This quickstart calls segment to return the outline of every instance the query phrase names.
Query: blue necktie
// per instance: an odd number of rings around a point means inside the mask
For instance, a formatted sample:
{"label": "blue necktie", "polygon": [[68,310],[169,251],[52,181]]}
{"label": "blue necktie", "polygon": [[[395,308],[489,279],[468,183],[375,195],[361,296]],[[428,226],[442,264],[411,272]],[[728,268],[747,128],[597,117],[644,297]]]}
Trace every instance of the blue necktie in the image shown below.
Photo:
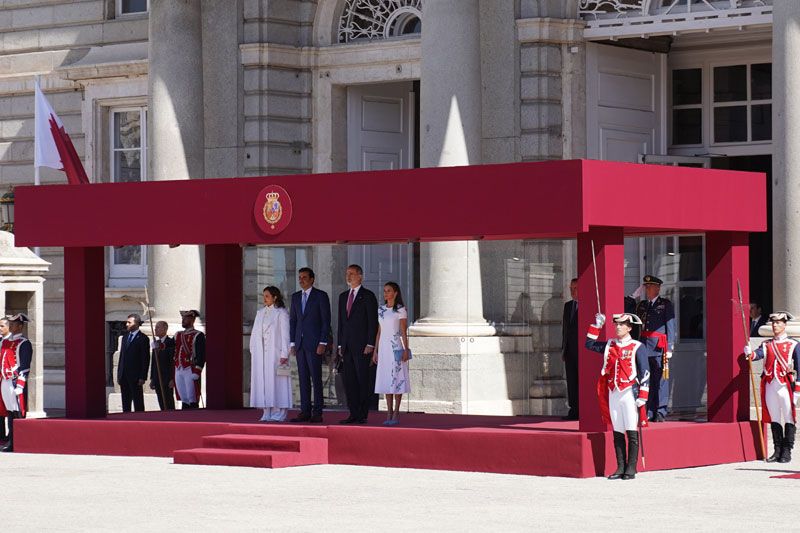
{"label": "blue necktie", "polygon": [[305,313],[305,310],[308,297],[308,293],[304,292],[303,292],[301,308],[302,313]]}
{"label": "blue necktie", "polygon": [[128,339],[128,343],[129,345],[132,341],[134,336],[134,333],[129,333]]}

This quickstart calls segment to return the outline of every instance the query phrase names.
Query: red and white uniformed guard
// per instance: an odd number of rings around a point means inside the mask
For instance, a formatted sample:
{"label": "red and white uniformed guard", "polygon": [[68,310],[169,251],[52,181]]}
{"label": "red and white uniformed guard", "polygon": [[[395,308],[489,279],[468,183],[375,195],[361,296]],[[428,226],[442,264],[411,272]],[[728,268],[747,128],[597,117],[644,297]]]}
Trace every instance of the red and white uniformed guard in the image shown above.
{"label": "red and white uniformed guard", "polygon": [[[617,460],[617,469],[608,479],[631,479],[635,477],[638,459],[639,443],[638,427],[640,422],[640,414],[648,399],[650,374],[647,356],[640,342],[632,339],[630,335],[633,325],[642,325],[641,319],[633,313],[613,314],[616,338],[605,341],[597,341],[605,321],[605,315],[598,313],[595,318],[595,323],[589,327],[585,344],[588,349],[603,354],[603,364],[597,390],[602,418],[613,426],[614,447]],[[642,422],[646,422],[646,417],[642,417]]]}
{"label": "red and white uniformed guard", "polygon": [[[766,461],[786,463],[791,462],[791,451],[794,445],[796,429],[796,405],[800,397],[800,385],[795,377],[800,364],[800,344],[797,340],[791,339],[785,333],[787,322],[795,319],[790,312],[780,312],[769,315],[774,338],[764,341],[753,353],[749,345],[744,347],[744,354],[754,360],[764,359],[763,371],[761,377],[761,393],[763,421],[770,424],[773,436],[774,452]],[[781,419],[783,419],[785,426],[781,427]]]}
{"label": "red and white uniformed guard", "polygon": [[188,409],[198,408],[201,388],[201,383],[200,379],[205,362],[205,335],[194,328],[195,319],[201,315],[195,310],[188,311],[180,311],[184,330],[176,333],[174,337],[175,343],[175,354],[174,358],[175,372],[175,389],[177,399],[182,402],[182,409]]}
{"label": "red and white uniformed guard", "polygon": [[24,418],[26,414],[26,384],[31,365],[33,352],[31,342],[22,334],[25,324],[30,321],[25,314],[21,313],[8,317],[10,335],[2,340],[0,344],[0,395],[2,399],[2,406],[7,413],[9,426],[8,443],[0,450],[8,452],[13,451],[13,419],[18,418]]}

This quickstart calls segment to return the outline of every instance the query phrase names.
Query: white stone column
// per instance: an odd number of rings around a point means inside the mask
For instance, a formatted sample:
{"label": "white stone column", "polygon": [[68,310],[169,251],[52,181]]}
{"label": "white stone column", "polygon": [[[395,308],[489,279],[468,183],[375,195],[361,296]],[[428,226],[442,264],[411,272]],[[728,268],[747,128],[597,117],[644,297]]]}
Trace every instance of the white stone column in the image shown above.
{"label": "white stone column", "polygon": [[[423,5],[420,113],[421,119],[421,166],[428,167],[480,164],[481,154],[481,70],[479,0],[427,0]],[[421,276],[423,281],[421,289],[421,319],[410,328],[411,334],[423,336],[486,336],[495,334],[495,329],[485,321],[483,311],[478,243],[474,241],[424,243],[421,248]]]}
{"label": "white stone column", "polygon": [[[204,108],[201,0],[164,1],[152,1],[149,19],[149,127],[150,180],[204,179]],[[151,301],[158,319],[168,320],[172,334],[180,322],[179,309],[202,309],[202,256],[198,246],[183,245],[174,249],[163,246],[150,246],[148,261],[148,279]],[[193,220],[185,220],[186,225],[191,225]]]}

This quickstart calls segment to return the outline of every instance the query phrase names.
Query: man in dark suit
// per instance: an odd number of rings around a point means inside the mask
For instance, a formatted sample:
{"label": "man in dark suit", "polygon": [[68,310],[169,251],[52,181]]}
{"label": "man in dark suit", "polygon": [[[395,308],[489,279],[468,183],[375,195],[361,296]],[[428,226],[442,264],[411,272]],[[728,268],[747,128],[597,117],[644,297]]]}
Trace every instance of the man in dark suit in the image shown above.
{"label": "man in dark suit", "polygon": [[761,327],[767,323],[768,319],[763,313],[762,306],[758,303],[754,302],[750,304],[749,312],[750,316],[750,337],[759,337],[761,336],[758,331]]}
{"label": "man in dark suit", "polygon": [[168,325],[166,321],[160,321],[155,324],[155,338],[151,341],[152,359],[150,371],[150,389],[155,391],[158,399],[160,410],[174,410],[175,406],[173,388],[174,390],[174,364],[175,340],[167,335]]}
{"label": "man in dark suit", "polygon": [[370,365],[378,328],[378,304],[374,293],[362,286],[363,270],[359,265],[349,265],[346,272],[346,280],[350,289],[340,294],[338,310],[338,355],[343,358],[344,374],[349,416],[339,423],[346,424],[356,423],[361,424],[366,423],[371,399],[374,393],[374,382],[370,387]]}
{"label": "man in dark suit", "polygon": [[[295,355],[297,359],[301,402],[301,408],[298,416],[290,420],[290,422],[322,423],[323,399],[322,364],[329,336],[331,316],[330,302],[327,293],[313,287],[315,275],[311,268],[305,267],[298,270],[298,279],[301,290],[292,295],[290,314],[290,355]],[[312,385],[314,396],[313,406],[311,400]]]}
{"label": "man in dark suit", "polygon": [[132,314],[127,317],[126,328],[128,333],[122,337],[122,341],[117,372],[117,381],[120,386],[123,412],[130,412],[132,402],[136,412],[145,410],[144,403],[143,386],[147,378],[150,359],[150,345],[148,337],[139,330],[142,320],[138,314]]}
{"label": "man in dark suit", "polygon": [[571,300],[564,304],[562,323],[562,359],[565,365],[569,410],[564,420],[579,420],[579,405],[578,400],[579,396],[578,379],[578,312],[577,289],[577,278],[573,278],[569,285]]}

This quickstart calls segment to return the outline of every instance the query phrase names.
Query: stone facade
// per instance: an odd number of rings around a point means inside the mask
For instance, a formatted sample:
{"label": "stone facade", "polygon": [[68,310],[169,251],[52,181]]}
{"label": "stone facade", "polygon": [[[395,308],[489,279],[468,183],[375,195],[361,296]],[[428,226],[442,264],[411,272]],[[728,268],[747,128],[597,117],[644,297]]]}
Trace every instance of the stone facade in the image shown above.
{"label": "stone facade", "polygon": [[[39,75],[46,96],[64,122],[93,182],[109,181],[109,111],[122,106],[143,106],[158,114],[149,118],[150,179],[186,179],[335,172],[348,170],[348,86],[420,81],[420,165],[515,162],[586,157],[592,103],[587,93],[587,45],[577,0],[427,0],[404,3],[409,9],[421,6],[422,26],[433,32],[426,43],[426,33],[340,43],[340,19],[345,0],[190,0],[177,4],[153,1],[151,14],[120,14],[117,0],[18,0],[0,5],[0,187],[33,183],[33,75]],[[575,242],[549,241],[469,242],[463,252],[437,243],[408,248],[417,262],[415,298],[420,310],[412,348],[419,352],[412,367],[412,409],[503,414],[558,414],[566,410],[560,347],[560,318],[568,280],[575,275]],[[148,250],[148,279],[132,286],[107,288],[106,317],[112,323],[139,309],[147,285],[158,316],[175,324],[177,306],[202,306],[202,253],[198,248],[154,246]],[[280,250],[245,247],[245,348],[262,287],[274,283],[289,295],[300,262],[309,262],[318,273],[318,284],[334,297],[344,288],[341,274],[349,259],[346,245]],[[64,355],[63,250],[45,247],[38,252],[51,265],[44,286],[44,346],[45,406],[62,408]],[[427,265],[441,266],[448,254],[456,254],[452,270],[466,301],[463,316],[449,308]],[[459,93],[464,153],[444,129],[452,114],[444,96]],[[471,65],[456,84],[443,74],[451,63]],[[426,318],[449,321],[449,334],[425,329]],[[41,183],[64,183],[61,173],[46,168],[41,170]],[[114,352],[114,339],[108,339],[109,353]]]}

